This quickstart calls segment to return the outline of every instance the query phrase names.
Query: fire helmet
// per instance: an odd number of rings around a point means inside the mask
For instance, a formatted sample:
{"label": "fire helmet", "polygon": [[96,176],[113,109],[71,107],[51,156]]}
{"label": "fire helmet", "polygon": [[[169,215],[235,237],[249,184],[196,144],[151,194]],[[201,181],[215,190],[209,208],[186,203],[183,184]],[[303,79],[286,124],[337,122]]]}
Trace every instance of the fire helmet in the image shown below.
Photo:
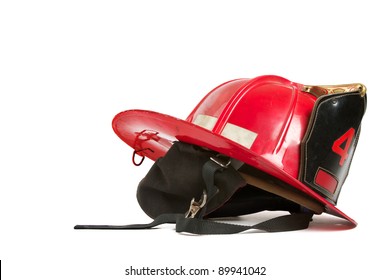
{"label": "fire helmet", "polygon": [[[135,156],[146,157],[157,162],[167,157],[170,150],[178,143],[193,146],[213,155],[206,155],[223,169],[230,163],[244,181],[238,189],[245,189],[245,186],[253,186],[264,193],[280,197],[299,206],[300,210],[291,212],[309,212],[313,214],[327,213],[344,219],[354,226],[356,222],[337,208],[336,204],[343,184],[347,176],[358,140],[362,119],[365,112],[367,99],[365,86],[361,84],[352,84],[332,86],[310,86],[292,82],[282,77],[268,75],[250,79],[244,78],[228,81],[215,88],[200,101],[185,120],[168,115],[146,110],[130,110],[122,112],[115,116],[112,123],[115,133],[126,143],[134,149],[133,162],[137,164]],[[141,183],[137,195],[141,206],[149,216],[154,218],[162,213],[178,210],[167,206],[157,210],[147,210],[158,204],[169,204],[172,198],[163,203],[156,202],[148,203],[150,187],[141,189]],[[231,193],[201,215],[205,217],[212,216],[219,208],[233,200]],[[204,206],[208,196],[203,196],[197,204],[194,199],[190,205],[190,216],[196,216],[196,212]],[[253,213],[255,209],[270,210],[278,210],[277,206],[269,207],[247,210],[229,211],[223,215]],[[221,181],[215,190],[213,195],[219,194],[224,187]],[[172,176],[182,177],[179,164]],[[245,208],[245,203],[241,201],[236,207]],[[194,195],[202,195],[202,190],[197,190]],[[185,147],[174,148],[183,151]],[[163,190],[164,195],[170,191]]]}

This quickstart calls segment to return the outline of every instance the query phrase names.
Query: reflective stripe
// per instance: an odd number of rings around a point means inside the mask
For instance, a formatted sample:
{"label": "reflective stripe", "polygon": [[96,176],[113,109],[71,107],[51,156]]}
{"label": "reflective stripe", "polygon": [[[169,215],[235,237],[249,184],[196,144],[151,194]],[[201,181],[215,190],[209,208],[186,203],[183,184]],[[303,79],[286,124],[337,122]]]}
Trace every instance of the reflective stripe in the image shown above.
{"label": "reflective stripe", "polygon": [[[227,123],[222,131],[221,135],[233,141],[246,147],[250,149],[258,134],[256,133],[236,125],[229,123]],[[193,122],[193,123],[209,130],[212,130],[217,122],[218,119],[216,117],[205,115],[197,115]]]}
{"label": "reflective stripe", "polygon": [[212,130],[214,127],[217,121],[217,118],[212,116],[202,115],[197,115],[193,123],[209,130]]}
{"label": "reflective stripe", "polygon": [[231,140],[244,146],[249,149],[250,149],[257,136],[257,133],[251,131],[233,124],[229,123],[227,123],[224,128],[221,134],[223,136]]}

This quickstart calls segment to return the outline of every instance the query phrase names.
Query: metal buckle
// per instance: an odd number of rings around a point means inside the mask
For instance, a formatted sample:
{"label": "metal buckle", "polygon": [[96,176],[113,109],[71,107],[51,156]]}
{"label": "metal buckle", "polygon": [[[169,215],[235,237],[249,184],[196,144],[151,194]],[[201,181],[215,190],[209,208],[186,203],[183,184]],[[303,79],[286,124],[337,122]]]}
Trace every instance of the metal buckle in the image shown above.
{"label": "metal buckle", "polygon": [[210,157],[210,161],[211,160],[220,166],[224,168],[227,168],[231,163],[231,159],[227,157],[223,158],[220,155],[220,157],[217,155],[218,156]]}
{"label": "metal buckle", "polygon": [[207,195],[205,191],[204,190],[201,198],[198,202],[194,200],[196,199],[194,198],[192,199],[190,205],[189,210],[186,212],[185,217],[186,218],[194,218],[199,211],[201,209],[204,207],[207,201]]}

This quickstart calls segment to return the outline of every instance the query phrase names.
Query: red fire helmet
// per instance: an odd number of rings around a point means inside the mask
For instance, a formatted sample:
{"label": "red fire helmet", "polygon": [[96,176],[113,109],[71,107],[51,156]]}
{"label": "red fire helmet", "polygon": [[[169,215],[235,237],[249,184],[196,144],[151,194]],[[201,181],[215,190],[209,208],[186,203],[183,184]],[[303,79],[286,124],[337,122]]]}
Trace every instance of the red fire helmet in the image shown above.
{"label": "red fire helmet", "polygon": [[366,108],[366,88],[361,84],[353,84],[333,86],[309,86],[293,82],[278,76],[262,76],[251,79],[238,79],[229,81],[218,86],[205,96],[189,115],[186,120],[155,112],[143,110],[130,110],[119,113],[113,120],[113,130],[126,143],[134,148],[134,154],[154,160],[164,156],[175,140],[207,148],[240,161],[272,176],[294,188],[296,192],[304,194],[319,203],[325,212],[345,219],[355,225],[355,221],[335,207],[340,190],[348,173],[360,130],[360,124]]}

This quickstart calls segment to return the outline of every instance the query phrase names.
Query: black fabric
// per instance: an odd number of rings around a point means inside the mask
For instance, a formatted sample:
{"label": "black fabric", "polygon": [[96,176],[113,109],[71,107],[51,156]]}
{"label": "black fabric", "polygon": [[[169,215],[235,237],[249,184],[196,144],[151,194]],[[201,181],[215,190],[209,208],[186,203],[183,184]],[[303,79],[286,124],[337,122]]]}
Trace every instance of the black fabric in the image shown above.
{"label": "black fabric", "polygon": [[140,182],[137,191],[137,197],[139,204],[145,213],[152,218],[154,218],[163,213],[184,213],[188,210],[189,204],[192,198],[197,198],[201,197],[205,185],[202,178],[202,170],[197,166],[202,166],[214,153],[208,153],[195,146],[189,145],[182,145],[176,142],[170,149],[164,157],[157,160],[146,175]]}
{"label": "black fabric", "polygon": [[197,200],[202,197],[203,190],[207,189],[202,168],[209,165],[209,169],[216,165],[216,172],[212,171],[212,178],[215,185],[214,192],[218,192],[218,196],[210,199],[214,194],[208,194],[210,200],[208,204],[206,214],[210,213],[219,207],[225,202],[240,188],[246,185],[245,181],[233,167],[221,168],[214,163],[208,163],[211,156],[216,156],[216,152],[207,151],[196,146],[176,141],[164,157],[157,160],[145,177],[139,184],[137,191],[137,198],[140,205],[144,212],[153,219],[163,213],[184,213],[188,210],[190,201],[194,198]]}
{"label": "black fabric", "polygon": [[206,216],[211,218],[222,217],[229,217],[238,216],[265,211],[287,211],[292,213],[296,213],[301,211],[301,206],[295,203],[284,198],[252,186],[248,185],[246,187],[239,189],[229,201],[213,212]]}

